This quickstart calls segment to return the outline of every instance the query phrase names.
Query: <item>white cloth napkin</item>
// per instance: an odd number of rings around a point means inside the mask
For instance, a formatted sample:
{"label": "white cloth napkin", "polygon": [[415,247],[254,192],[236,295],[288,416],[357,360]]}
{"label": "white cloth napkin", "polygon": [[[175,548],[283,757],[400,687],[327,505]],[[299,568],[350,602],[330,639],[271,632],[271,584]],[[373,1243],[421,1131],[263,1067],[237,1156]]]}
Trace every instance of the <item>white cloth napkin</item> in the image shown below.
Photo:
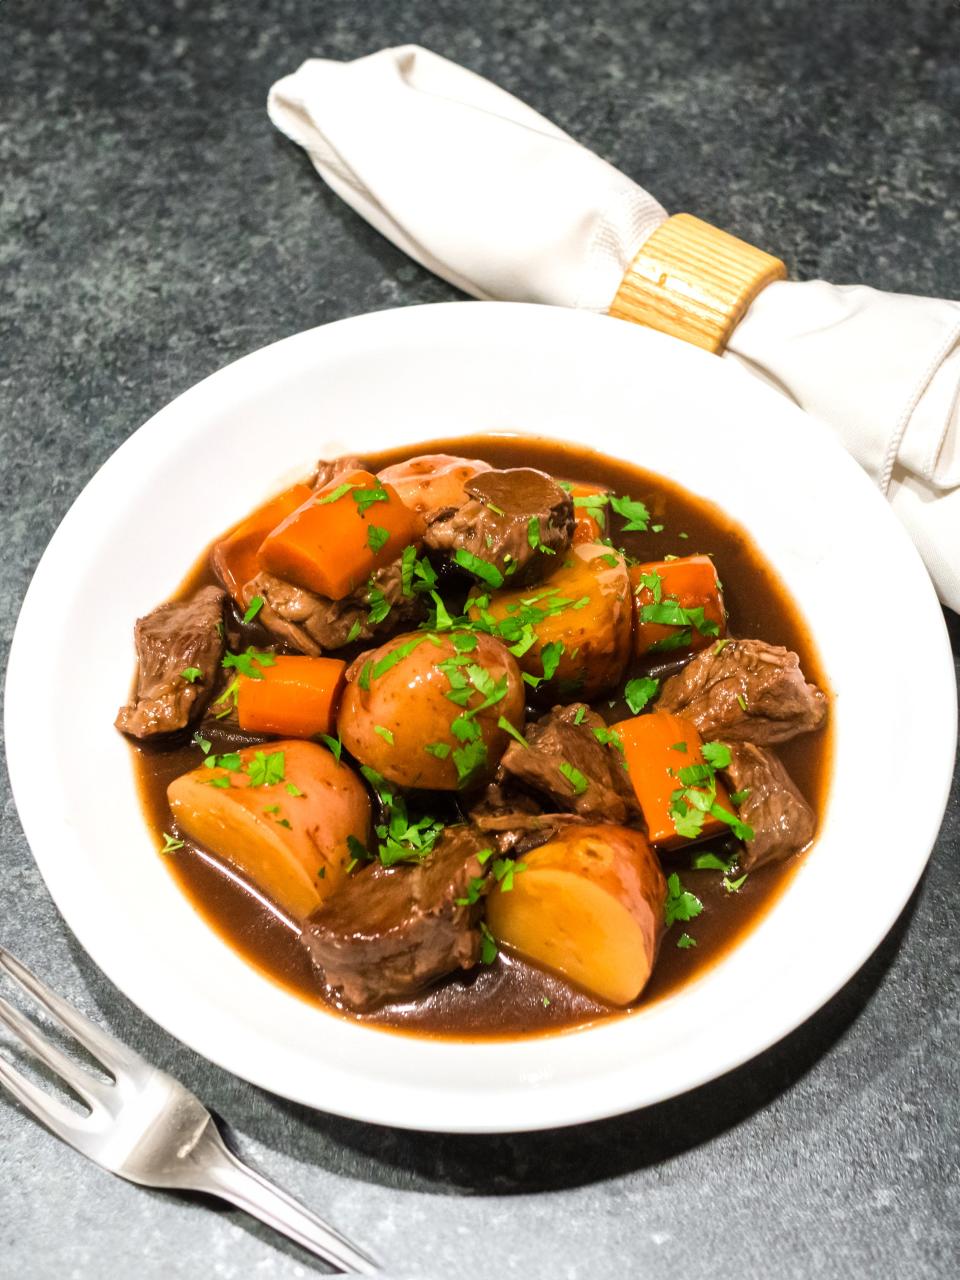
{"label": "white cloth napkin", "polygon": [[[271,87],[267,108],[274,124],[308,152],[323,180],[362,216],[418,262],[476,298],[530,301],[606,312],[625,271],[647,237],[669,215],[651,195],[513,96],[474,74],[417,46],[403,46],[346,63],[314,58]],[[776,282],[761,292],[734,333],[724,358],[736,360],[830,425],[881,488],[911,534],[945,603],[960,612],[960,303],[817,282]]]}

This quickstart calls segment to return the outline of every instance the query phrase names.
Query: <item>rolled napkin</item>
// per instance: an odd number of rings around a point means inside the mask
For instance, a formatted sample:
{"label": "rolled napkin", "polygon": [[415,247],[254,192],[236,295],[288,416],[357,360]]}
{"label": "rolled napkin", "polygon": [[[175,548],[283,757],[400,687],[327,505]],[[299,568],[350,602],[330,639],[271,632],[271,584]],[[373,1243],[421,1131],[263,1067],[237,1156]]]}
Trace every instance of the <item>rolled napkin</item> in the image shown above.
{"label": "rolled napkin", "polygon": [[[271,120],[307,151],[321,177],[358,213],[418,262],[475,298],[530,301],[607,313],[643,249],[669,216],[649,193],[513,96],[478,76],[417,46],[403,46],[347,63],[313,58],[272,87],[267,104]],[[944,603],[960,612],[960,303],[819,282],[773,281],[772,270],[733,331],[724,337],[723,356],[735,360],[835,428],[843,443],[881,488],[914,539]]]}

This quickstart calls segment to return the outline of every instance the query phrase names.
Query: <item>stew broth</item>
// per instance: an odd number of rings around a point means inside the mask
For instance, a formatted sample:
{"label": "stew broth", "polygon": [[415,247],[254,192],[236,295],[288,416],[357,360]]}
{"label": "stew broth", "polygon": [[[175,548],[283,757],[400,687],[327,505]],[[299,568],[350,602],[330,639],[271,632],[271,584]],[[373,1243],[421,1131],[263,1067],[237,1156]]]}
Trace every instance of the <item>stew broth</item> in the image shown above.
{"label": "stew broth", "polygon": [[[664,871],[681,871],[684,887],[702,899],[703,913],[685,927],[698,944],[685,950],[677,948],[678,925],[666,934],[651,978],[638,1004],[627,1011],[605,1004],[561,978],[513,955],[502,953],[493,963],[447,979],[419,996],[363,1014],[336,1009],[324,998],[307,955],[290,924],[216,857],[188,842],[166,860],[179,885],[206,921],[251,964],[305,1000],[363,1024],[413,1034],[473,1040],[558,1032],[614,1016],[627,1016],[674,992],[713,965],[749,931],[789,883],[800,859],[764,866],[749,875],[739,892],[727,892],[720,872],[689,870],[689,850],[664,859]],[[421,453],[446,452],[481,458],[497,467],[535,467],[568,481],[587,481],[642,500],[662,532],[627,532],[616,539],[629,553],[645,561],[703,552],[712,555],[723,585],[731,634],[783,645],[797,652],[807,679],[830,691],[811,637],[787,593],[757,545],[718,508],[659,476],[594,452],[527,437],[485,435],[419,444],[368,456],[373,471]],[[169,781],[199,764],[199,749],[187,740],[175,746],[134,745],[135,769],[145,813],[160,846],[173,821],[165,793]],[[830,773],[831,727],[783,743],[776,749],[790,774],[823,821]],[[206,551],[181,587],[178,599],[215,580]],[[205,723],[203,732],[218,753],[253,739]],[[592,704],[609,724],[630,714],[622,701],[602,699]],[[276,642],[255,623],[245,628],[245,643],[262,645]],[[337,651],[349,660],[367,644]],[[697,853],[718,846],[700,843]]]}

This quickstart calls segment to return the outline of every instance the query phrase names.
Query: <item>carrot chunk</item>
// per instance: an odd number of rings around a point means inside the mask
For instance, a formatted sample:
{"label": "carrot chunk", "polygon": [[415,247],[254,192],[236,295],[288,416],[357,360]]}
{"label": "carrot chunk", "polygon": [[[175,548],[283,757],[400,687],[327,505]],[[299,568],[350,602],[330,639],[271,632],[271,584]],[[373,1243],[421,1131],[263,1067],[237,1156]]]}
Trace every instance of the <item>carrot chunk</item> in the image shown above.
{"label": "carrot chunk", "polygon": [[361,585],[373,571],[398,558],[406,546],[420,541],[424,530],[423,519],[404,504],[390,484],[382,484],[375,476],[361,469],[340,474],[304,502],[265,538],[259,550],[260,568],[329,599],[340,600]]}
{"label": "carrot chunk", "polygon": [[637,657],[660,651],[698,651],[726,633],[726,615],[720,585],[714,564],[708,555],[696,555],[673,560],[634,565],[630,572],[635,615],[634,636],[634,652]]}
{"label": "carrot chunk", "polygon": [[575,524],[572,539],[573,544],[598,541],[607,533],[607,506],[599,504],[593,507],[577,503],[576,499],[587,499],[606,495],[608,491],[596,485],[582,482],[575,482],[570,485],[569,491],[574,501]]}
{"label": "carrot chunk", "polygon": [[239,524],[223,539],[213,546],[212,561],[214,569],[223,584],[235,601],[243,607],[241,588],[261,570],[256,553],[267,534],[311,496],[312,491],[307,484],[297,484],[265,503]]}
{"label": "carrot chunk", "polygon": [[333,731],[345,682],[346,662],[332,658],[297,656],[277,656],[273,665],[260,668],[263,678],[257,679],[242,675],[238,676],[237,709],[240,727],[249,732],[304,738]]}
{"label": "carrot chunk", "polygon": [[[650,841],[665,850],[675,849],[689,842],[691,838],[680,833],[672,810],[674,793],[685,787],[679,773],[684,769],[704,764],[701,738],[693,722],[660,710],[625,720],[613,726],[623,744],[625,761],[632,785],[646,822]],[[705,839],[719,834],[728,828],[726,823],[706,812],[702,829],[696,838]],[[716,804],[733,814],[728,794],[720,780],[716,779]]]}

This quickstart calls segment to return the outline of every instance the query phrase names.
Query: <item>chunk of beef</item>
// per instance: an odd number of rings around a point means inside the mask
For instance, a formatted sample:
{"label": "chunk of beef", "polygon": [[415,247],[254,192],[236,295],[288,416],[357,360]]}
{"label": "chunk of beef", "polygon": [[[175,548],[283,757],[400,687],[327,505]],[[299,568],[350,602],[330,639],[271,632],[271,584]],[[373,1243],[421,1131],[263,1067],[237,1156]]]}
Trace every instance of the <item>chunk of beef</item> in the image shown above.
{"label": "chunk of beef", "polygon": [[574,524],[574,510],[572,497],[544,472],[526,468],[485,471],[469,479],[463,486],[470,499],[460,509],[442,509],[427,529],[424,543],[430,548],[453,555],[460,549],[494,565],[514,584],[535,581],[542,577],[557,560],[548,553],[562,554],[570,545]]}
{"label": "chunk of beef", "polygon": [[492,836],[500,853],[519,856],[552,840],[561,828],[585,821],[569,813],[546,813],[532,797],[517,789],[499,782],[490,782],[468,811],[469,820],[478,830]]}
{"label": "chunk of beef", "polygon": [[627,775],[621,764],[622,756],[614,747],[598,740],[597,732],[604,736],[606,727],[602,718],[583,704],[578,703],[563,707],[556,707],[524,731],[528,746],[512,741],[501,760],[500,775],[513,779],[549,797],[556,806],[585,818],[622,824],[638,816],[639,810]]}
{"label": "chunk of beef", "polygon": [[[224,650],[223,627],[224,590],[208,585],[187,601],[165,603],[136,621],[135,642],[139,660],[136,689],[131,701],[120,709],[115,722],[120,731],[142,739],[183,729],[202,712],[214,688]],[[183,676],[183,671],[200,672],[192,680]]]}
{"label": "chunk of beef", "polygon": [[367,470],[367,463],[362,457],[351,455],[346,455],[329,461],[325,460],[318,461],[315,471],[309,482],[314,489],[321,489],[338,475],[351,470]]}
{"label": "chunk of beef", "polygon": [[731,761],[724,774],[733,792],[749,791],[739,807],[739,817],[754,830],[754,838],[745,844],[745,854],[740,860],[740,867],[747,872],[767,862],[785,858],[802,849],[813,838],[816,827],[816,815],[790,777],[779,758],[771,751],[746,743],[730,743]]}
{"label": "chunk of beef", "polygon": [[481,834],[466,826],[449,827],[423,863],[385,868],[375,863],[351,878],[306,923],[301,938],[330,995],[353,1009],[362,1010],[414,994],[433,981],[460,968],[467,969],[476,964],[481,951],[480,902],[468,903],[471,881],[486,874],[477,856],[487,846]]}
{"label": "chunk of beef", "polygon": [[827,713],[827,697],[817,687],[806,682],[796,653],[758,640],[744,639],[713,646],[694,657],[682,671],[665,682],[656,709],[677,713],[692,721],[703,738],[773,744],[820,727]]}
{"label": "chunk of beef", "polygon": [[[412,593],[404,595],[400,558],[376,571],[369,583],[341,600],[332,601],[266,573],[260,573],[241,589],[245,607],[258,595],[264,602],[257,619],[273,634],[301,652],[311,656],[319,656],[326,651],[337,649],[354,640],[368,640],[381,633],[420,619],[425,611],[422,595]],[[371,611],[374,617],[382,614],[377,621],[371,621]]]}

